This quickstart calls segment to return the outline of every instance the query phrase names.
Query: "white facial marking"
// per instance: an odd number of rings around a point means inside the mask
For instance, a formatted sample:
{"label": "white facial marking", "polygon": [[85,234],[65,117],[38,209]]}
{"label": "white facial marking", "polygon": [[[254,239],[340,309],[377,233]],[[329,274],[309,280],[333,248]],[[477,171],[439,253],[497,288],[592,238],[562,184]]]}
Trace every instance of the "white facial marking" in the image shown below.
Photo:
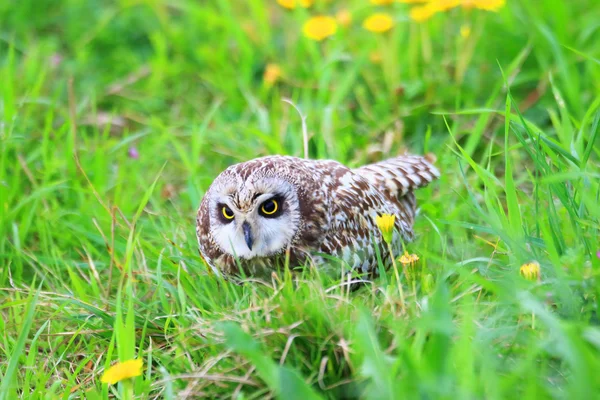
{"label": "white facial marking", "polygon": [[[297,195],[292,185],[284,179],[273,177],[256,177],[250,176],[243,185],[227,186],[217,189],[213,197],[211,215],[211,229],[213,237],[223,251],[241,259],[251,259],[257,257],[266,257],[286,250],[297,232],[300,220],[300,212]],[[274,198],[278,201],[278,207],[277,216],[269,218],[260,212],[261,207],[264,202]],[[226,204],[234,214],[234,219],[230,221],[225,221],[217,214],[222,212],[219,208],[219,204]],[[244,221],[249,224],[252,237],[252,248],[250,249],[246,241],[243,228]],[[241,210],[234,203],[233,198],[246,200],[245,209]]]}

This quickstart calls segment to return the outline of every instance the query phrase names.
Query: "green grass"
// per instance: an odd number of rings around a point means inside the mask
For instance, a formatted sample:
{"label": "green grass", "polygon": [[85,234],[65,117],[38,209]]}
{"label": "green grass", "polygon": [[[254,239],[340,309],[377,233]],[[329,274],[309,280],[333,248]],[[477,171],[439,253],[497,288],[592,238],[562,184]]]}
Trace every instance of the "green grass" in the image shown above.
{"label": "green grass", "polygon": [[[498,13],[457,9],[421,24],[410,21],[406,4],[376,8],[364,0],[319,2],[314,8],[288,11],[269,1],[186,0],[48,1],[0,2],[0,399],[236,397],[326,398],[577,399],[600,396],[600,331],[598,314],[600,283],[600,4],[596,1],[512,0]],[[407,306],[401,307],[394,273],[350,294],[335,277],[309,269],[239,286],[216,278],[199,257],[195,235],[195,211],[211,180],[230,164],[269,154],[303,155],[300,116],[281,99],[290,98],[307,117],[311,158],[333,158],[353,167],[407,151],[435,154],[443,178],[417,193],[422,210],[415,225],[417,238],[408,248],[420,257],[409,282],[403,280]],[[301,37],[302,22],[315,13],[334,14],[343,7],[353,12],[352,24],[321,44]],[[144,376],[111,387],[100,382],[103,371],[115,362],[143,358]],[[377,8],[392,13],[397,26],[383,35],[364,31],[360,22]],[[532,259],[541,263],[541,280],[533,283],[520,277],[519,267]],[[283,69],[283,78],[272,87],[263,83],[262,73],[269,62]],[[471,35],[464,39],[459,33],[461,25],[471,26]],[[378,52],[381,62],[370,60]]]}

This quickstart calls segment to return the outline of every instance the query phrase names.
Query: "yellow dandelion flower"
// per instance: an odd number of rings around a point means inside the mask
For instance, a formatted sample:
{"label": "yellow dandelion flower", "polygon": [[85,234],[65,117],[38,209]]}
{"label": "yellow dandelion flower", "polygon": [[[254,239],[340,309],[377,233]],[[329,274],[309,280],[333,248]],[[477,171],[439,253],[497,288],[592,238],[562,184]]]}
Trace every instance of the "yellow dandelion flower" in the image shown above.
{"label": "yellow dandelion flower", "polygon": [[344,27],[349,26],[352,21],[352,16],[350,12],[346,9],[345,9],[338,11],[336,15],[336,19],[339,24]]}
{"label": "yellow dandelion flower", "polygon": [[124,362],[120,362],[114,365],[104,372],[101,378],[102,383],[114,384],[120,381],[130,378],[136,377],[142,375],[142,367],[143,363],[142,359],[136,359],[130,360]]}
{"label": "yellow dandelion flower", "polygon": [[520,273],[525,279],[533,281],[534,280],[540,280],[541,276],[541,271],[540,264],[536,261],[532,261],[524,264],[520,267]]}
{"label": "yellow dandelion flower", "polygon": [[387,5],[391,4],[396,0],[370,0],[370,3],[376,5]]}
{"label": "yellow dandelion flower", "polygon": [[477,1],[478,5],[477,6],[479,9],[496,12],[506,5],[506,1],[504,0],[488,0],[486,1]]}
{"label": "yellow dandelion flower", "polygon": [[403,266],[404,273],[409,281],[413,281],[416,275],[416,271],[414,271],[414,267],[419,258],[416,254],[409,254],[406,250],[404,253],[398,260]]}
{"label": "yellow dandelion flower", "polygon": [[394,24],[392,17],[386,13],[375,13],[366,19],[363,23],[363,27],[371,32],[380,33],[386,32],[392,28]]}
{"label": "yellow dandelion flower", "polygon": [[333,17],[327,16],[316,16],[311,18],[304,24],[303,28],[303,32],[305,36],[316,41],[320,41],[336,33],[337,29],[337,25],[336,21]]}
{"label": "yellow dandelion flower", "polygon": [[395,220],[395,215],[385,214],[380,216],[376,216],[375,221],[381,233],[384,240],[387,244],[390,244],[392,240]]}
{"label": "yellow dandelion flower", "polygon": [[505,5],[505,0],[461,0],[461,6],[464,8],[475,8],[488,11],[492,11],[496,12]]}
{"label": "yellow dandelion flower", "polygon": [[415,254],[409,254],[406,250],[403,255],[399,258],[400,263],[404,265],[411,265],[415,263],[419,260],[419,257]]}
{"label": "yellow dandelion flower", "polygon": [[294,9],[298,6],[305,8],[312,6],[313,2],[313,0],[277,0],[277,3],[283,7],[289,9]]}
{"label": "yellow dandelion flower", "polygon": [[270,86],[277,82],[282,75],[282,71],[279,65],[273,63],[269,63],[266,67],[263,76],[263,81],[266,85]]}
{"label": "yellow dandelion flower", "polygon": [[417,22],[422,22],[427,20],[433,16],[434,14],[438,12],[438,9],[430,3],[420,6],[411,8],[409,15],[411,19]]}
{"label": "yellow dandelion flower", "polygon": [[460,33],[461,37],[465,38],[465,39],[469,37],[471,33],[471,27],[468,25],[462,25],[460,28]]}
{"label": "yellow dandelion flower", "polygon": [[397,0],[397,2],[407,4],[423,3],[427,3],[431,1],[432,0]]}
{"label": "yellow dandelion flower", "polygon": [[468,2],[471,0],[433,0],[427,4],[434,8],[437,12],[443,12],[462,5],[466,2]]}
{"label": "yellow dandelion flower", "polygon": [[[487,11],[497,11],[506,4],[506,0],[431,0],[422,6],[414,7],[410,10],[410,16],[414,21],[421,22],[425,21],[432,17],[435,13],[444,12],[457,7],[461,7],[467,9],[475,8]],[[468,31],[461,31],[461,34],[470,34],[470,30]]]}
{"label": "yellow dandelion flower", "polygon": [[[505,5],[506,1],[504,0],[431,0],[423,6],[415,8],[411,10],[411,19],[413,13],[417,18],[412,19],[422,21],[427,19],[436,12],[444,12],[459,6],[466,9],[470,9],[474,8],[489,11],[497,11]],[[422,19],[416,19],[420,17]]]}

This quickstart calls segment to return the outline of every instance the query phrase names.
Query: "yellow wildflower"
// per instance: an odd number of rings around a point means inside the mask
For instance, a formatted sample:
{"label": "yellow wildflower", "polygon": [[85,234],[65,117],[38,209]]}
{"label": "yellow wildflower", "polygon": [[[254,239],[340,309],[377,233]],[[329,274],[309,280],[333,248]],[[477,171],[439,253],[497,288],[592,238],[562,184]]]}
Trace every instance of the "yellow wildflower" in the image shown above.
{"label": "yellow wildflower", "polygon": [[393,237],[393,233],[396,216],[392,214],[383,214],[375,216],[375,221],[381,233],[382,237],[387,245],[389,255],[391,259],[401,301],[401,307],[404,308],[405,301],[401,282],[400,277],[396,263],[396,260],[393,253],[393,249],[391,244]]}
{"label": "yellow wildflower", "polygon": [[388,244],[390,244],[392,240],[395,220],[395,215],[384,214],[380,216],[376,216],[375,220],[384,240]]}
{"label": "yellow wildflower", "polygon": [[313,3],[313,0],[277,0],[277,3],[283,7],[289,9],[293,9],[297,7],[298,5],[302,7],[306,8],[310,7]]}
{"label": "yellow wildflower", "polygon": [[465,39],[469,37],[471,33],[471,27],[468,25],[462,25],[460,29],[460,33],[461,37],[465,38]]}
{"label": "yellow wildflower", "polygon": [[336,17],[337,22],[342,26],[349,26],[352,21],[352,16],[350,12],[346,9],[344,9],[337,12]]}
{"label": "yellow wildflower", "polygon": [[393,3],[395,1],[393,0],[370,0],[371,4],[378,5],[388,5]]}
{"label": "yellow wildflower", "polygon": [[142,369],[143,361],[140,359],[135,359],[133,360],[129,360],[124,362],[120,362],[114,365],[104,372],[101,378],[102,383],[114,384],[120,381],[142,375]]}
{"label": "yellow wildflower", "polygon": [[421,22],[427,20],[436,13],[440,12],[444,12],[457,7],[462,7],[466,9],[474,8],[489,11],[497,11],[506,4],[506,0],[431,0],[424,5],[412,8],[410,11],[410,18],[418,22]]}
{"label": "yellow wildflower", "polygon": [[399,258],[400,263],[404,264],[402,265],[407,265],[416,263],[419,259],[419,257],[415,254],[409,254],[406,250],[403,255]]}
{"label": "yellow wildflower", "polygon": [[372,32],[381,33],[385,32],[391,29],[394,24],[392,18],[389,14],[385,13],[375,13],[366,19],[363,23],[363,27],[368,30]]}
{"label": "yellow wildflower", "polygon": [[488,11],[497,11],[505,5],[505,0],[433,0],[429,3],[439,11],[446,11],[450,9],[455,8],[460,6],[466,9],[475,8]]}
{"label": "yellow wildflower", "polygon": [[475,8],[488,11],[492,11],[496,12],[505,5],[505,0],[461,0],[460,5],[465,8]]}
{"label": "yellow wildflower", "polygon": [[540,280],[541,275],[541,271],[540,264],[536,261],[532,261],[524,264],[520,267],[520,274],[525,278],[532,281],[535,280]]}
{"label": "yellow wildflower", "polygon": [[433,0],[427,5],[430,5],[438,12],[446,11],[451,9],[462,5],[463,3],[471,1],[472,0]]}
{"label": "yellow wildflower", "polygon": [[430,3],[422,6],[414,7],[409,11],[410,18],[417,22],[422,22],[427,20],[433,16],[434,14],[438,12],[438,9]]}
{"label": "yellow wildflower", "polygon": [[416,254],[409,254],[406,250],[403,255],[397,260],[403,265],[403,269],[406,276],[409,281],[415,280],[415,274],[414,267],[419,258]]}
{"label": "yellow wildflower", "polygon": [[311,18],[304,24],[303,28],[303,32],[305,36],[316,41],[320,41],[336,33],[337,29],[337,24],[334,18],[329,16],[316,16]]}
{"label": "yellow wildflower", "polygon": [[396,0],[400,3],[410,4],[419,3],[426,3],[432,0]]}
{"label": "yellow wildflower", "polygon": [[270,86],[277,82],[281,76],[282,75],[282,71],[278,64],[270,63],[266,66],[263,76],[263,81],[266,85]]}

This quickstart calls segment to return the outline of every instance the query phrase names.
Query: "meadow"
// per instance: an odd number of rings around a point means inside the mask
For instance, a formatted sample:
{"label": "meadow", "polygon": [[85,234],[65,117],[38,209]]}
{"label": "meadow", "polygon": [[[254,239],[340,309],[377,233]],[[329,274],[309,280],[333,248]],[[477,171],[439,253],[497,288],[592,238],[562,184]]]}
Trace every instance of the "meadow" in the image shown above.
{"label": "meadow", "polygon": [[[600,238],[600,2],[593,0],[442,0],[422,1],[314,0],[25,0],[0,2],[0,399],[265,398],[299,399],[338,398],[389,399],[600,399]],[[213,179],[229,165],[270,154],[304,156],[301,114],[283,99],[289,99],[306,119],[310,158],[335,159],[353,168],[407,152],[435,157],[442,178],[417,193],[420,210],[415,226],[416,238],[405,250],[419,259],[400,265],[400,283],[392,271],[352,292],[337,275],[295,266],[266,280],[248,278],[241,286],[216,276],[199,256],[195,230],[196,209]],[[105,373],[115,364],[134,377],[109,385]]]}

